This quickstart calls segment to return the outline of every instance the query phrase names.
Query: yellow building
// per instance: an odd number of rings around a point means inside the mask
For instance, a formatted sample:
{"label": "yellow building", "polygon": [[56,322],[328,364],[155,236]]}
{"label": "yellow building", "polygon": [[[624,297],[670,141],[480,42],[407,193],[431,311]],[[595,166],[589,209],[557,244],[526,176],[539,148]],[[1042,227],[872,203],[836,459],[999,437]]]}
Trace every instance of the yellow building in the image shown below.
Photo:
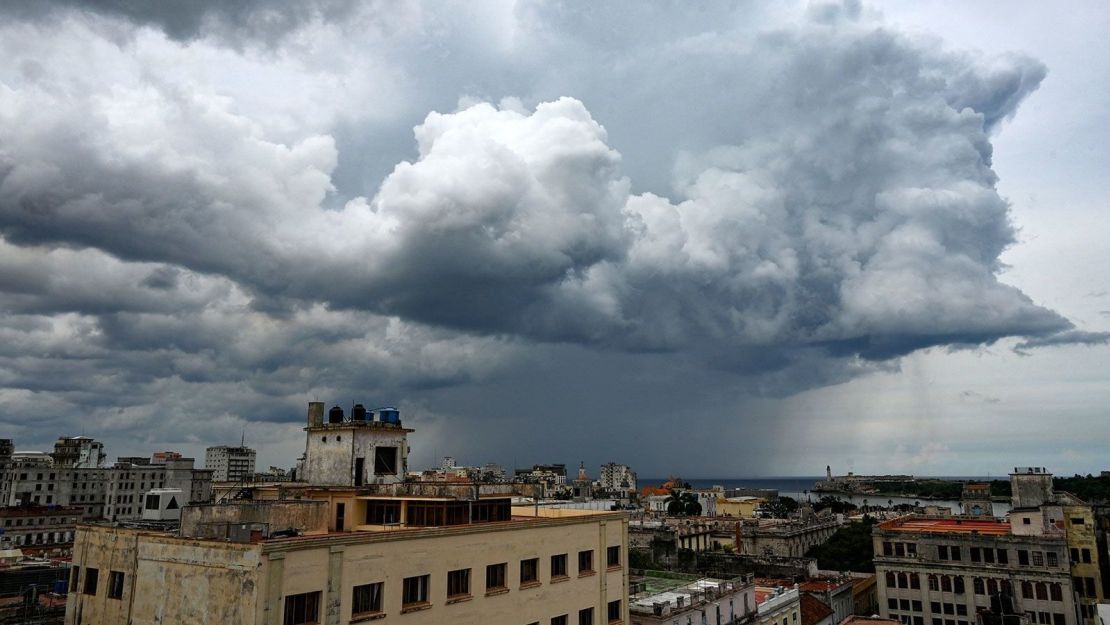
{"label": "yellow building", "polygon": [[755,497],[734,497],[732,498],[718,498],[716,504],[716,511],[718,516],[729,516],[741,518],[753,518],[755,515],[755,510],[764,503],[763,499]]}
{"label": "yellow building", "polygon": [[[84,525],[78,527],[66,625],[242,624],[278,625],[374,623],[489,625],[523,625],[529,623],[628,623],[626,516],[620,513],[512,507],[509,520],[429,527],[387,526],[342,533],[318,531],[287,537],[242,532],[244,542],[110,526]],[[230,523],[231,536],[243,524]]]}
{"label": "yellow building", "polygon": [[1065,530],[1074,591],[1077,596],[1081,621],[1090,625],[1099,625],[1097,605],[1104,600],[1099,564],[1099,555],[1097,539],[1098,530],[1092,510],[1089,506],[1083,505],[1074,497],[1067,495],[1064,502],[1072,504],[1063,506]]}
{"label": "yellow building", "polygon": [[336,406],[323,421],[323,404],[314,401],[309,407],[304,467],[308,482],[221,493],[222,503],[183,507],[177,528],[165,522],[77,526],[65,625],[343,625],[373,621],[381,625],[625,625],[628,621],[628,517],[625,513],[511,506],[511,494],[478,484],[405,482],[409,434],[394,408],[378,410],[379,418],[357,406],[349,421]]}

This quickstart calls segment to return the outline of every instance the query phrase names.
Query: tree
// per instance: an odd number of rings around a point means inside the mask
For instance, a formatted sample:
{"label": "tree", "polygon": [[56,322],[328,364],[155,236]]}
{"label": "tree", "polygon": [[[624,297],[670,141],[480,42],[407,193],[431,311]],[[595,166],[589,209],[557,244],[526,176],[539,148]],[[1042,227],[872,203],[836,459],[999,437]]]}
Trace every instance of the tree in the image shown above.
{"label": "tree", "polygon": [[788,497],[780,496],[764,506],[767,511],[775,518],[788,518],[790,515],[798,510],[799,506],[798,502],[792,498]]}
{"label": "tree", "polygon": [[676,489],[671,491],[665,500],[668,514],[674,516],[699,516],[702,511],[702,507],[696,496],[688,492],[683,492]]}
{"label": "tree", "polygon": [[857,506],[849,502],[841,500],[833,496],[825,495],[819,501],[814,504],[814,511],[820,511],[824,509],[829,509],[836,514],[845,514],[853,512],[857,510]]}
{"label": "tree", "polygon": [[823,570],[864,572],[865,573],[874,573],[872,529],[876,522],[872,517],[866,515],[861,523],[852,523],[840,528],[825,544],[814,546],[805,553],[806,557],[817,557],[818,567]]}

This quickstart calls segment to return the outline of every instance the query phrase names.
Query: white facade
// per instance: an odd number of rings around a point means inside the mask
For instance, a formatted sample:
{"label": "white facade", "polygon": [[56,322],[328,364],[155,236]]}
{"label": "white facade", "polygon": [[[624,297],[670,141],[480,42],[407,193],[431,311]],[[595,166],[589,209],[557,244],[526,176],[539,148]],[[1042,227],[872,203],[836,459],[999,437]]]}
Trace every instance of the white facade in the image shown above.
{"label": "white facade", "polygon": [[402,427],[396,409],[382,409],[383,415],[389,410],[393,420],[374,420],[374,413],[368,411],[367,418],[347,420],[339,407],[332,408],[325,423],[323,417],[323,403],[312,401],[309,405],[305,455],[300,479],[314,485],[343,486],[359,486],[373,484],[386,484],[402,482],[408,470],[408,452],[407,435],[411,430]]}
{"label": "white facade", "polygon": [[615,463],[607,463],[601,465],[599,482],[602,491],[608,493],[615,493],[619,492],[628,493],[633,493],[637,492],[637,477],[635,472],[627,465]]}
{"label": "white facade", "polygon": [[235,482],[252,479],[255,472],[255,460],[256,454],[255,450],[244,446],[231,447],[226,446],[207,447],[205,468],[213,471],[213,480],[219,482]]}

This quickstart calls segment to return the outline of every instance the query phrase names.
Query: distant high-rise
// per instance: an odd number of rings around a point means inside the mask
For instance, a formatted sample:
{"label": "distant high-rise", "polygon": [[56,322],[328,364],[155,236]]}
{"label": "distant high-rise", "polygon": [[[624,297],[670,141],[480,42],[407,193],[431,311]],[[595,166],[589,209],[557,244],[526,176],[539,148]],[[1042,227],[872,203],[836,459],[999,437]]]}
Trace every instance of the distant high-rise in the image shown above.
{"label": "distant high-rise", "polygon": [[213,480],[219,482],[234,482],[252,479],[255,471],[255,460],[256,454],[255,450],[244,446],[217,446],[207,448],[205,466],[213,472]]}

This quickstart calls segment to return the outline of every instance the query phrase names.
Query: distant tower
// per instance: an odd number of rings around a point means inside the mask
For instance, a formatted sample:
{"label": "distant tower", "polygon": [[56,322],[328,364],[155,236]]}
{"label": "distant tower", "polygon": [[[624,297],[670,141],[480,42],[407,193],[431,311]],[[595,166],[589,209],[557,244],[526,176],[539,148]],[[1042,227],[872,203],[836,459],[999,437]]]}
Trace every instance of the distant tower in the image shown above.
{"label": "distant tower", "polygon": [[1014,472],[1010,474],[1013,508],[1035,508],[1045,504],[1055,502],[1055,496],[1053,486],[1053,475],[1042,467],[1015,467]]}
{"label": "distant tower", "polygon": [[832,478],[831,465],[827,465],[826,470],[826,475],[827,481],[832,481]]}
{"label": "distant tower", "polygon": [[588,477],[584,466],[584,462],[580,462],[580,467],[578,473],[578,481],[588,481]]}

